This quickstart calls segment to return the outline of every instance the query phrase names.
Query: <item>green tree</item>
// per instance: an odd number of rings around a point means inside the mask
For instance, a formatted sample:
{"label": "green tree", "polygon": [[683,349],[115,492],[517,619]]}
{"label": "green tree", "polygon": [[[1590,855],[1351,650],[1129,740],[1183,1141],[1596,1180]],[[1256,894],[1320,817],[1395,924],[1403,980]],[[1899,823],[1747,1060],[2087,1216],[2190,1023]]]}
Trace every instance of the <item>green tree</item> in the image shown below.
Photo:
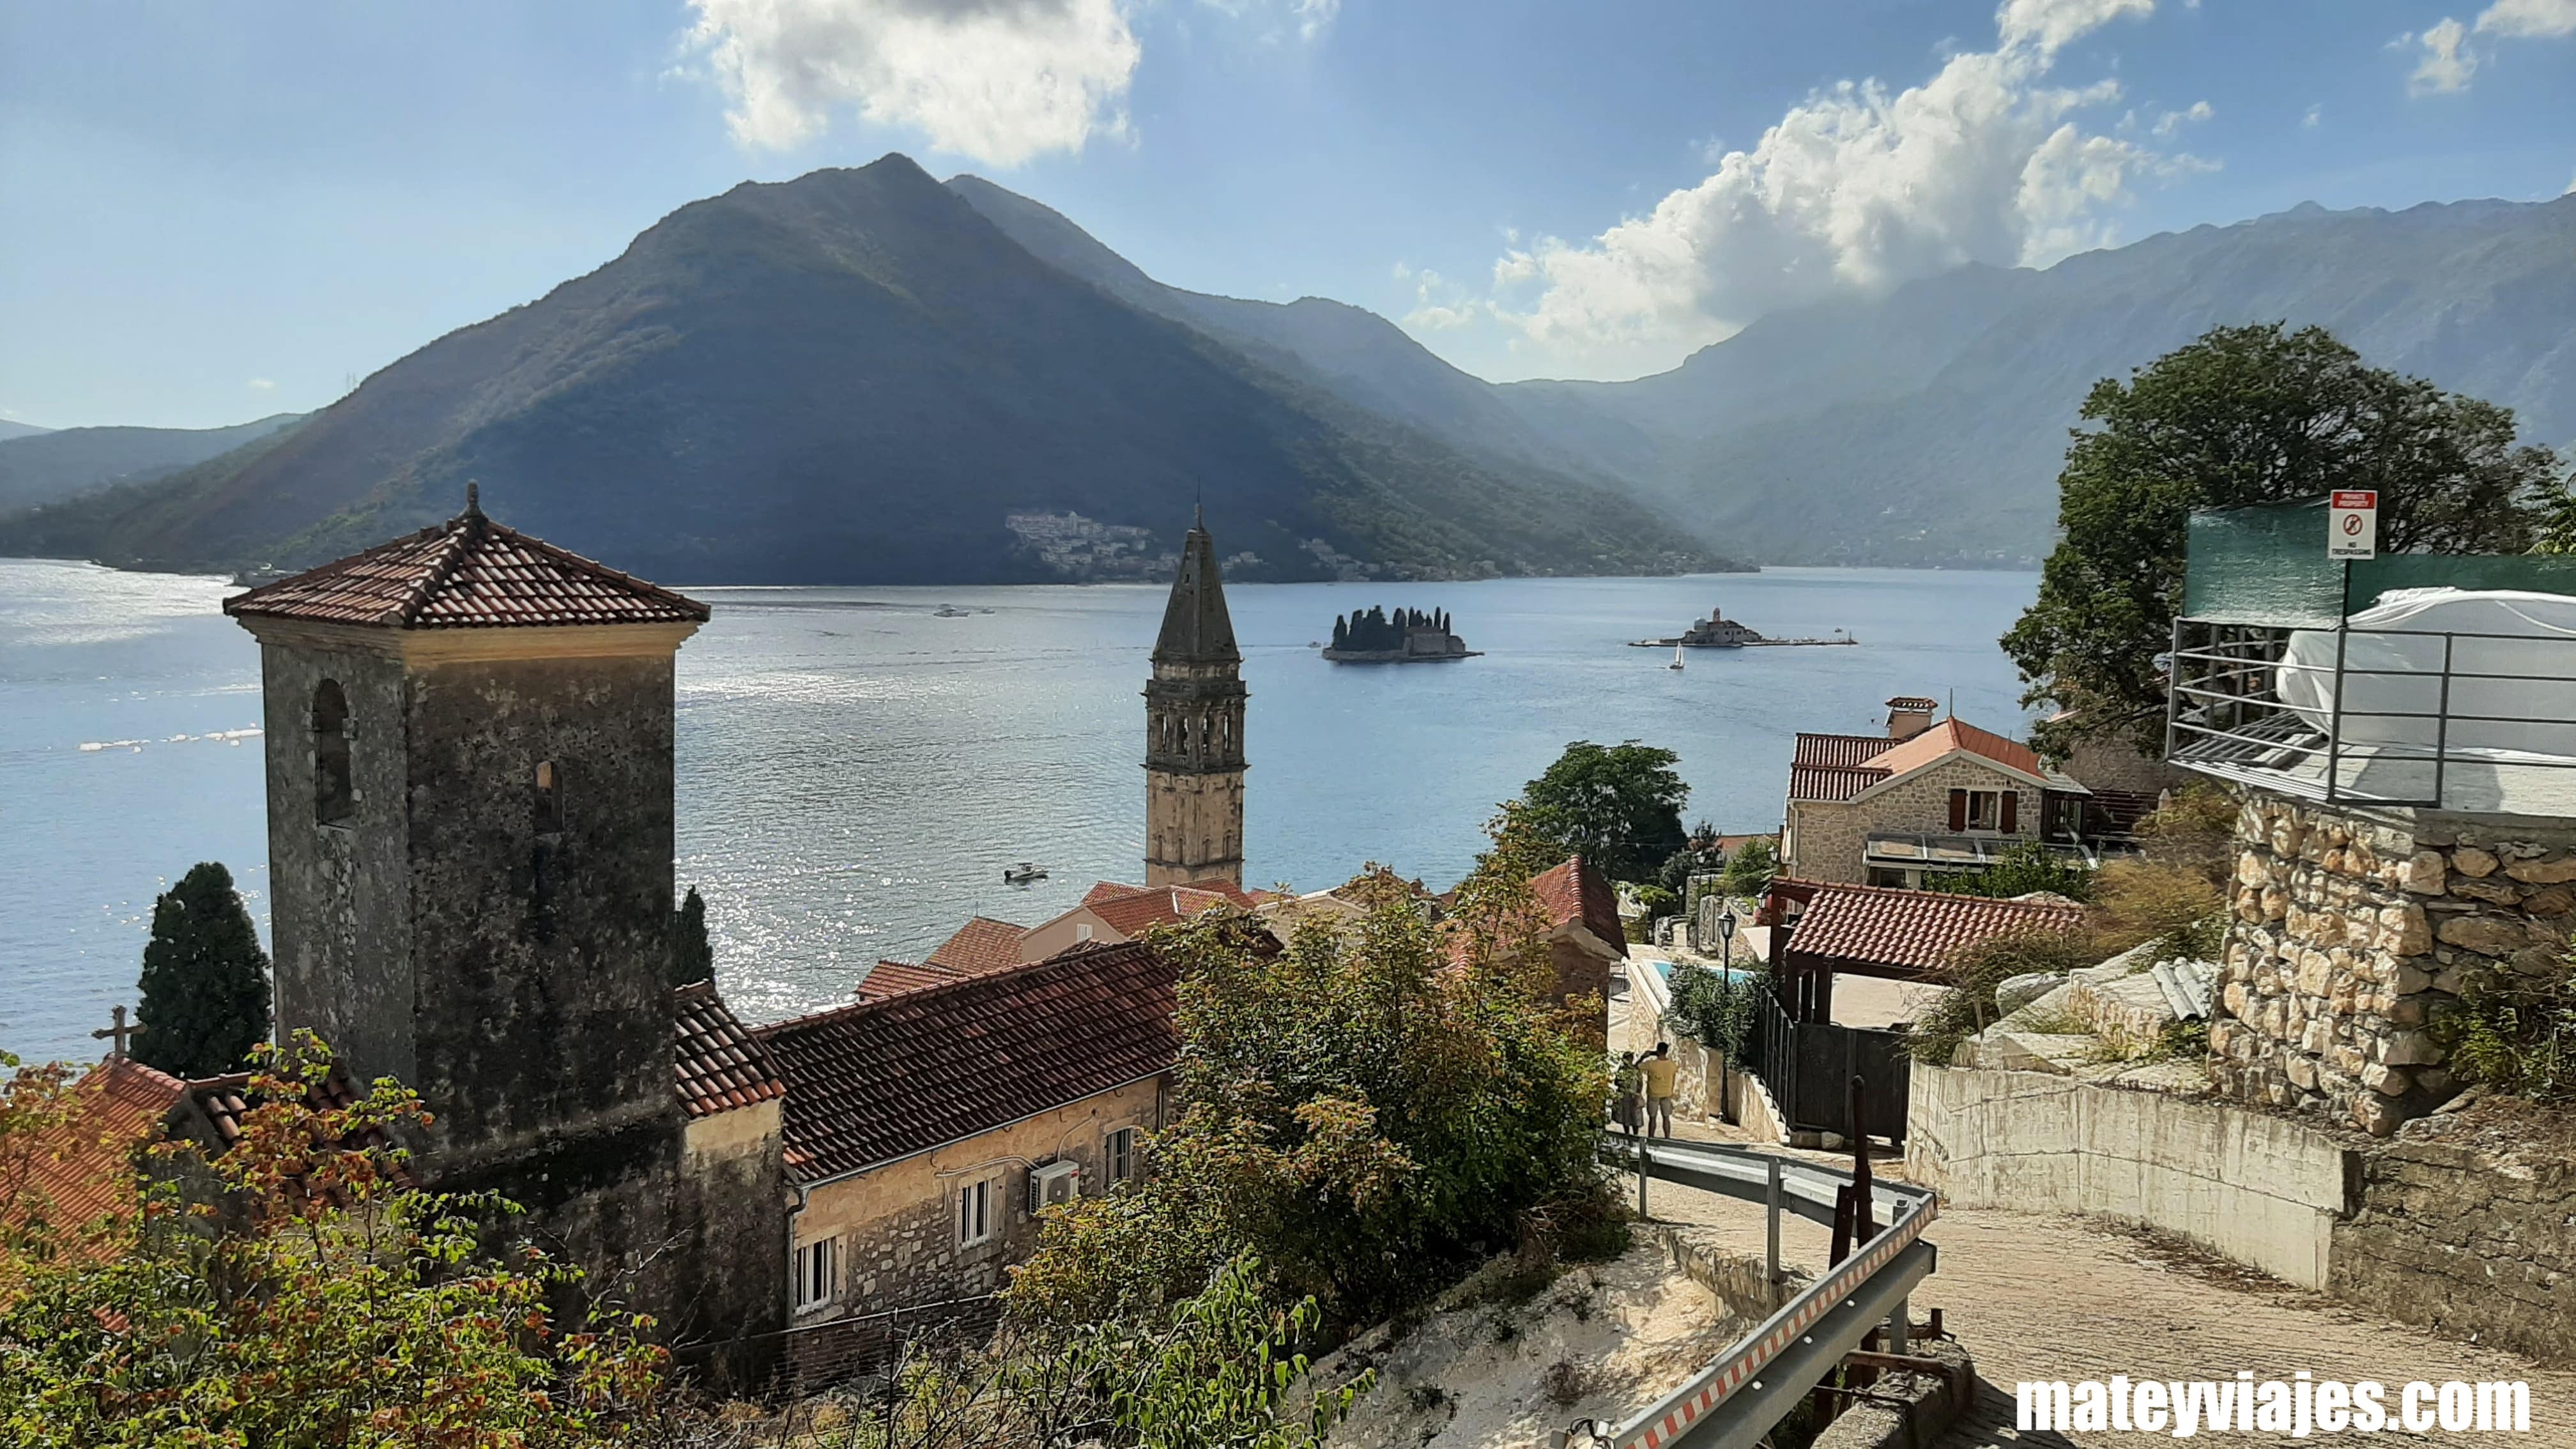
{"label": "green tree", "polygon": [[2045,563],[2038,599],[2002,641],[2026,684],[2023,703],[2063,712],[2033,730],[2042,754],[2060,759],[2084,741],[2125,742],[2151,754],[2161,748],[2166,689],[2155,659],[2166,649],[2180,600],[2188,516],[2193,509],[2314,500],[2336,489],[2377,489],[2382,549],[2418,552],[2519,553],[2531,546],[2557,460],[2546,448],[2517,446],[2512,411],[2364,364],[2358,354],[2323,330],[2274,323],[2214,329],[2121,381],[2104,378],[2088,394],[2060,476],[2059,543]]}
{"label": "green tree", "polygon": [[1721,870],[1719,888],[1731,899],[1759,896],[1780,872],[1776,849],[1770,838],[1762,837],[1748,841],[1729,856]]}
{"label": "green tree", "polygon": [[1952,894],[2008,898],[2039,892],[2055,893],[2082,902],[2093,898],[2095,882],[2092,868],[2058,860],[2037,841],[2023,840],[2007,848],[1992,864],[1975,871],[1930,874],[1923,885],[1928,890]]}
{"label": "green tree", "polygon": [[203,861],[157,898],[139,981],[139,1026],[131,1053],[136,1060],[183,1079],[225,1074],[245,1066],[252,1048],[269,1035],[271,1001],[267,957],[259,944],[253,922],[224,865]]}
{"label": "green tree", "polygon": [[1530,828],[1559,848],[1559,856],[1579,854],[1611,879],[1623,881],[1651,880],[1667,858],[1688,845],[1680,813],[1690,790],[1676,772],[1677,754],[1631,740],[1612,747],[1576,741],[1539,777],[1527,783],[1522,796]]}
{"label": "green tree", "polygon": [[705,918],[705,905],[697,889],[692,885],[675,914],[672,983],[676,986],[712,980],[714,972],[714,956]]}
{"label": "green tree", "polygon": [[1435,926],[1396,891],[1376,893],[1357,927],[1310,924],[1281,952],[1249,916],[1211,911],[1150,937],[1182,970],[1172,1123],[1147,1148],[1154,1172],[1137,1188],[1049,1212],[1037,1252],[1008,1290],[1014,1315],[1060,1324],[1145,1315],[1201,1286],[1234,1253],[1254,1252],[1285,1299],[1313,1297],[1336,1328],[1374,1322],[1443,1288],[1486,1253],[1516,1244],[1535,1258],[1600,1251],[1618,1237],[1612,1200],[1594,1153],[1607,1087],[1605,1067],[1566,1006],[1549,999],[1554,977],[1543,947],[1544,918],[1527,888],[1531,864],[1552,850],[1521,831],[1508,810],[1492,849]]}

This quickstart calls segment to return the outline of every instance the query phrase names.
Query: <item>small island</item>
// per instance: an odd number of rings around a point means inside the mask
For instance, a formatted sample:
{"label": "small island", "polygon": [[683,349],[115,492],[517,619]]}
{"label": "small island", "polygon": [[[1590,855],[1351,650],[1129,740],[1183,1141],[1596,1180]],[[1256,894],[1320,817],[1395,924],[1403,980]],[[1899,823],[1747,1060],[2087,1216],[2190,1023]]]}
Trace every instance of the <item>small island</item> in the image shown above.
{"label": "small island", "polygon": [[1858,642],[1842,630],[1827,638],[1774,639],[1763,635],[1741,622],[1724,618],[1720,608],[1713,608],[1708,619],[1696,621],[1680,636],[1631,641],[1631,647],[1672,648],[1727,648],[1831,645],[1849,645]]}
{"label": "small island", "polygon": [[1444,661],[1477,656],[1451,630],[1447,612],[1397,609],[1391,617],[1382,607],[1335,618],[1331,645],[1324,649],[1323,658],[1338,663],[1396,663]]}

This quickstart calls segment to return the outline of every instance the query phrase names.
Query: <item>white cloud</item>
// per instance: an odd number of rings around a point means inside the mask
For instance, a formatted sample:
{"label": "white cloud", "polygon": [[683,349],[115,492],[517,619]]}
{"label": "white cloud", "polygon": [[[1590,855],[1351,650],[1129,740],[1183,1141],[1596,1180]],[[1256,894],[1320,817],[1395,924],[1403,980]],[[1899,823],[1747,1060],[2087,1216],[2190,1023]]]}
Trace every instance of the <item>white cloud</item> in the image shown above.
{"label": "white cloud", "polygon": [[2302,119],[2301,124],[2304,128],[2314,129],[2320,126],[2322,115],[2322,103],[2314,103],[2308,107]]}
{"label": "white cloud", "polygon": [[2214,115],[2214,109],[2205,99],[2183,110],[2166,112],[2152,125],[2153,134],[2160,138],[2169,138],[2185,124],[2206,121]]}
{"label": "white cloud", "polygon": [[2474,27],[2479,33],[2528,38],[2556,38],[2576,34],[2576,0],[2498,0],[2478,16]]}
{"label": "white cloud", "polygon": [[1338,15],[1342,0],[1200,0],[1201,4],[1237,19],[1253,20],[1265,27],[1262,33],[1265,40],[1279,42],[1292,34],[1301,41],[1315,41],[1328,32]]}
{"label": "white cloud", "polygon": [[1437,272],[1426,269],[1413,273],[1399,262],[1398,278],[1416,282],[1416,306],[1406,313],[1403,320],[1406,325],[1422,331],[1445,331],[1470,325],[1487,309],[1484,302],[1464,294],[1463,289],[1448,285]]}
{"label": "white cloud", "polygon": [[2410,95],[2453,93],[2465,89],[2479,67],[2479,56],[2466,45],[2468,29],[2455,18],[2446,17],[2413,38],[2425,52],[2407,83]]}
{"label": "white cloud", "polygon": [[2568,187],[2561,195],[2576,195],[2576,177],[2571,177]]}
{"label": "white cloud", "polygon": [[1078,152],[1093,136],[1125,134],[1124,99],[1141,51],[1117,0],[689,0],[699,19],[691,35],[728,101],[728,124],[739,144],[784,149],[823,134],[836,110],[849,106],[867,121],[917,131],[934,148],[997,166],[1012,166],[1049,151]]}
{"label": "white cloud", "polygon": [[252,390],[264,392],[275,390],[276,385],[275,381],[265,378],[255,377],[248,380],[246,386]]}
{"label": "white cloud", "polygon": [[[2151,13],[2153,0],[2007,0],[1997,12],[1998,48],[1951,55],[1929,81],[1893,93],[1877,82],[1843,82],[1792,107],[1748,150],[1727,153],[1707,178],[1582,243],[1546,237],[1507,249],[1492,273],[1496,291],[1535,298],[1491,307],[1554,366],[1597,376],[1669,366],[1695,348],[1731,334],[1754,316],[1847,290],[1875,290],[1964,263],[2041,264],[2112,238],[2105,212],[2125,201],[2134,181],[2208,166],[2133,138],[2088,132],[2077,115],[2120,97],[2114,80],[2072,89],[2046,84],[2060,50],[2116,18]],[[2205,104],[2175,115],[2174,124],[2206,116]]]}

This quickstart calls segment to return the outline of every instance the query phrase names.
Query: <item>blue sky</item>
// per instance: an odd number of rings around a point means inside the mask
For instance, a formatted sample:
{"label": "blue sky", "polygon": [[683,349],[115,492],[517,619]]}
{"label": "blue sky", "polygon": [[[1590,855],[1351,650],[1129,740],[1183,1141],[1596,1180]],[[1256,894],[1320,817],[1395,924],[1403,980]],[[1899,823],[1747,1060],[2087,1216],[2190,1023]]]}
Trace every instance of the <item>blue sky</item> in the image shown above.
{"label": "blue sky", "polygon": [[907,151],[940,176],[970,169],[1053,205],[1166,282],[1265,299],[1320,294],[1374,308],[1480,376],[1630,376],[1664,368],[1764,311],[1974,260],[2043,264],[2081,248],[2318,201],[2335,208],[2491,196],[2540,201],[2576,185],[2576,0],[1967,0],[1591,0],[689,0],[673,4],[207,0],[0,1],[0,417],[42,424],[214,425],[326,404],[375,367],[602,263],[663,213],[731,185]]}

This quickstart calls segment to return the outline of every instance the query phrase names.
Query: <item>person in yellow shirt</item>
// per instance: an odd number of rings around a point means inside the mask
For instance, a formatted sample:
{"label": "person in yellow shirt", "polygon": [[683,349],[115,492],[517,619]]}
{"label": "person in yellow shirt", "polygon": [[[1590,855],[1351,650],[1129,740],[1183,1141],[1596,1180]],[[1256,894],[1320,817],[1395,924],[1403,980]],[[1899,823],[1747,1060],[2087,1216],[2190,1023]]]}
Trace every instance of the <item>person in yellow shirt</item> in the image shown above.
{"label": "person in yellow shirt", "polygon": [[1645,1078],[1646,1135],[1670,1137],[1672,1133],[1672,1110],[1677,1091],[1678,1061],[1673,1058],[1669,1041],[1659,1042],[1654,1052],[1639,1062]]}

